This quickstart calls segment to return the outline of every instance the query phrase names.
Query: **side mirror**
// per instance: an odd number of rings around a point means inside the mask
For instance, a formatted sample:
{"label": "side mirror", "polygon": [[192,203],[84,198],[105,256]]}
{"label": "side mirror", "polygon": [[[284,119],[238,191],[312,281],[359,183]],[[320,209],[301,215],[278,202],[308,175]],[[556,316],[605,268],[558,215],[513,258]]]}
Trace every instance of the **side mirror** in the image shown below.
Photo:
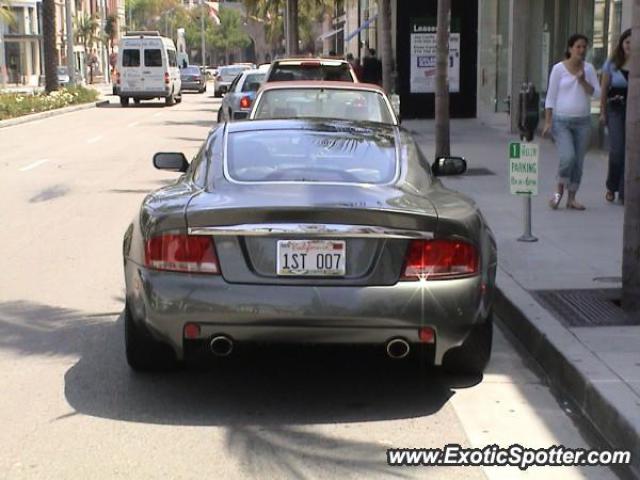
{"label": "side mirror", "polygon": [[459,175],[464,173],[467,169],[467,161],[462,157],[440,157],[435,160],[431,168],[434,176],[440,176]]}
{"label": "side mirror", "polygon": [[178,172],[186,172],[189,166],[189,163],[183,153],[177,152],[161,152],[155,154],[153,157],[153,163],[155,168],[163,170]]}

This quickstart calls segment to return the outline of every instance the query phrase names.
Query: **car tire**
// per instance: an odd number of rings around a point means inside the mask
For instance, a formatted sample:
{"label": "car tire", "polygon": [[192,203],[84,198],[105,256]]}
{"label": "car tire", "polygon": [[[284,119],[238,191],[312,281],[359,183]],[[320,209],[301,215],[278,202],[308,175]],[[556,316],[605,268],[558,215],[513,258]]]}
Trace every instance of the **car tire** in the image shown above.
{"label": "car tire", "polygon": [[447,372],[452,374],[471,375],[481,375],[484,371],[490,359],[491,353],[493,333],[493,317],[491,313],[484,323],[479,324],[474,327],[467,338],[462,345],[451,350],[446,353],[443,360],[443,369]]}
{"label": "car tire", "polygon": [[214,97],[216,98],[220,98],[222,96],[221,92],[220,92],[216,90],[215,92],[214,90]]}
{"label": "car tire", "polygon": [[175,105],[176,102],[173,90],[166,98],[165,96],[165,102],[166,106],[171,106]]}
{"label": "car tire", "polygon": [[223,110],[221,106],[217,114],[217,122],[219,123],[223,123]]}
{"label": "car tire", "polygon": [[142,100],[137,98],[135,99],[134,100],[134,104],[136,105],[140,105],[141,101]]}
{"label": "car tire", "polygon": [[129,103],[129,98],[127,97],[122,97],[121,95],[120,100],[121,107],[128,107]]}
{"label": "car tire", "polygon": [[183,98],[182,97],[182,91],[180,91],[178,95],[175,98],[175,102],[179,104],[181,103]]}
{"label": "car tire", "polygon": [[124,315],[125,343],[126,359],[131,369],[135,371],[158,371],[167,370],[175,367],[176,363],[175,354],[169,346],[152,339],[148,333],[143,331],[135,324],[128,306],[125,305]]}

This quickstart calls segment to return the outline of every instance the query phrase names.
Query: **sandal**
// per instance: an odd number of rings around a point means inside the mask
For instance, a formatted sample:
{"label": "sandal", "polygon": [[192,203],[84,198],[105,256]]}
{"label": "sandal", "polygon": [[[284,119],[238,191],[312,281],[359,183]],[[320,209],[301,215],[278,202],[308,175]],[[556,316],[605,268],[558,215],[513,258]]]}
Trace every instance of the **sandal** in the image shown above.
{"label": "sandal", "polygon": [[561,201],[563,194],[561,193],[555,193],[549,202],[549,205],[551,209],[556,210],[558,207]]}
{"label": "sandal", "polygon": [[606,201],[611,202],[613,202],[615,198],[615,196],[614,192],[607,190],[605,197]]}
{"label": "sandal", "polygon": [[583,205],[579,203],[574,200],[575,201],[569,202],[567,202],[567,209],[572,209],[579,210],[581,211],[586,209],[587,208]]}

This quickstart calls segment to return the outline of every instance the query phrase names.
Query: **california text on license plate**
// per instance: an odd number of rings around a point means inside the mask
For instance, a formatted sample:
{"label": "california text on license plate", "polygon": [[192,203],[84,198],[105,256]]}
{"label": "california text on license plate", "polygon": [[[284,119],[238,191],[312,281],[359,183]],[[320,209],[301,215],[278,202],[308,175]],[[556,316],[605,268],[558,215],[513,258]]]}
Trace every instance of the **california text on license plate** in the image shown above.
{"label": "california text on license plate", "polygon": [[277,245],[277,274],[293,276],[345,276],[346,254],[345,241],[331,240],[278,240]]}

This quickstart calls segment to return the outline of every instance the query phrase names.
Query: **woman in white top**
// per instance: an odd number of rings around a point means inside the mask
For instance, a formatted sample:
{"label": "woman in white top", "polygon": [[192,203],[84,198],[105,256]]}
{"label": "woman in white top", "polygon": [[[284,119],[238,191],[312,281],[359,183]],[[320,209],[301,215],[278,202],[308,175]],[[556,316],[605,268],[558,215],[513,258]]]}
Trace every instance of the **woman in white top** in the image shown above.
{"label": "woman in white top", "polygon": [[559,156],[558,181],[557,190],[550,202],[551,209],[557,209],[566,188],[568,192],[567,209],[584,210],[584,206],[577,202],[575,197],[582,177],[584,159],[590,142],[591,126],[591,97],[599,97],[600,89],[594,66],[584,61],[589,41],[584,35],[574,34],[569,38],[565,60],[554,65],[549,78],[545,107],[545,121],[543,136],[551,132],[556,144]]}

